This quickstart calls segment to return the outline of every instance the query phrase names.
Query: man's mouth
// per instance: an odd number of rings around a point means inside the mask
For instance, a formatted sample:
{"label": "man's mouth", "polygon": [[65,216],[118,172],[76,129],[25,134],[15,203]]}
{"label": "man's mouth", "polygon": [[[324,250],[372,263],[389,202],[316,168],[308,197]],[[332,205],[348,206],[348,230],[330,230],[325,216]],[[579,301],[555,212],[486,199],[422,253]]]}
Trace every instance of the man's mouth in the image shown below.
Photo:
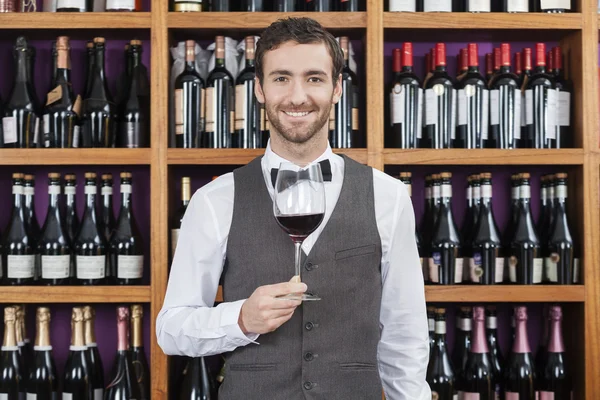
{"label": "man's mouth", "polygon": [[311,112],[309,111],[296,112],[288,111],[283,111],[287,116],[299,118],[297,117],[303,117],[309,114]]}

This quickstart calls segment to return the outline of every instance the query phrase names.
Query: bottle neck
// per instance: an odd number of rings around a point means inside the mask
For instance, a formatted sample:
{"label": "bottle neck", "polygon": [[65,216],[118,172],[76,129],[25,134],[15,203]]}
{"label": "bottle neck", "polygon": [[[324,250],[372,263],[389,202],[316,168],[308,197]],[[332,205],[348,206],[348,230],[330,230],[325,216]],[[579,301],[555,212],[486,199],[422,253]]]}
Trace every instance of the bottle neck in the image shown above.
{"label": "bottle neck", "polygon": [[445,346],[446,340],[446,324],[445,320],[435,320],[434,337],[437,345],[441,344]]}
{"label": "bottle neck", "polygon": [[125,211],[131,212],[132,195],[131,190],[131,185],[129,184],[122,184],[121,187],[121,210],[127,210]]}
{"label": "bottle neck", "polygon": [[53,210],[58,211],[59,209],[59,195],[60,197],[61,190],[60,186],[56,185],[51,185],[48,187],[49,199],[49,210]]}
{"label": "bottle neck", "polygon": [[12,189],[13,197],[13,208],[16,210],[21,210],[23,207],[23,186],[21,185],[13,185]]}
{"label": "bottle neck", "polygon": [[16,332],[16,321],[12,320],[13,321],[6,321],[5,324],[4,337],[2,347],[6,347],[10,351],[17,347]]}
{"label": "bottle neck", "polygon": [[117,323],[118,339],[118,346],[117,351],[122,352],[126,352],[129,348],[129,344],[128,340],[129,336],[128,327],[128,319],[124,318],[120,318]]}
{"label": "bottle neck", "polygon": [[47,347],[51,346],[49,324],[49,320],[42,321],[38,321],[37,324],[36,330],[35,347]]}
{"label": "bottle neck", "polygon": [[66,204],[67,208],[74,208],[75,204],[75,197],[76,189],[74,185],[66,185],[65,188]]}
{"label": "bottle neck", "polygon": [[16,59],[15,83],[28,83],[29,79],[29,72],[27,52],[26,50],[18,51]]}
{"label": "bottle neck", "polygon": [[487,185],[482,185],[480,188],[481,196],[479,200],[481,206],[487,208],[488,210],[491,206],[492,194],[492,187],[493,186],[485,184]]}
{"label": "bottle neck", "polygon": [[225,58],[216,58],[215,61],[215,67],[224,68],[225,68]]}
{"label": "bottle neck", "polygon": [[86,203],[86,213],[90,212],[95,215],[95,210],[96,190],[96,186],[94,185],[86,185],[85,187]]}
{"label": "bottle neck", "polygon": [[112,185],[103,185],[101,189],[101,193],[103,202],[103,206],[104,208],[108,208],[112,210],[112,189],[113,191]]}
{"label": "bottle neck", "polygon": [[457,319],[457,329],[462,332],[471,332],[472,328],[472,322],[471,318],[459,316]]}
{"label": "bottle neck", "polygon": [[550,353],[561,353],[565,352],[562,334],[562,328],[561,330],[562,320],[560,319],[552,319],[550,326],[550,334],[548,347],[547,351]]}
{"label": "bottle neck", "polygon": [[96,343],[95,332],[95,322],[93,317],[84,321],[84,341],[85,345]]}
{"label": "bottle neck", "polygon": [[140,348],[143,347],[142,324],[142,318],[140,317],[133,317],[132,320],[132,347],[136,348]]}
{"label": "bottle neck", "polygon": [[84,332],[84,325],[83,321],[72,321],[72,333],[71,346],[83,349],[85,347]]}
{"label": "bottle neck", "polygon": [[516,323],[516,327],[515,340],[513,346],[513,353],[531,353],[527,332],[527,320],[517,320]]}
{"label": "bottle neck", "polygon": [[486,335],[485,328],[485,323],[483,318],[478,320],[475,320],[473,328],[473,332],[472,336],[473,338],[471,346],[471,352],[480,354],[489,352]]}
{"label": "bottle neck", "polygon": [[447,207],[451,207],[452,199],[452,188],[451,184],[449,184],[443,183],[440,188],[440,192],[441,204]]}

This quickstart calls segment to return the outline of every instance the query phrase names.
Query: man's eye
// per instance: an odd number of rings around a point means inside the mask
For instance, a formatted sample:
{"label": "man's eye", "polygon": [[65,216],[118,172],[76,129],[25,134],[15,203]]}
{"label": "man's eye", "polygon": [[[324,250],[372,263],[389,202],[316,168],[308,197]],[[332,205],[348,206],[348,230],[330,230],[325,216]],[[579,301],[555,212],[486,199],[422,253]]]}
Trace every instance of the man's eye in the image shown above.
{"label": "man's eye", "polygon": [[284,82],[288,79],[284,77],[277,77],[276,79],[275,77],[275,82]]}
{"label": "man's eye", "polygon": [[323,82],[321,81],[323,80],[317,77],[312,77],[308,79],[310,80],[308,81],[315,83]]}

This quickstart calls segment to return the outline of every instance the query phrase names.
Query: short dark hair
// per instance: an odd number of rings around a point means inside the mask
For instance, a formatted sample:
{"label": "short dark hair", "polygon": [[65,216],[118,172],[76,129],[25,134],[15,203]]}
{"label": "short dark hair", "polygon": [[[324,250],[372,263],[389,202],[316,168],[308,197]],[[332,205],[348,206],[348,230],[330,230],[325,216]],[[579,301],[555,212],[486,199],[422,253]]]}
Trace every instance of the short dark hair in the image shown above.
{"label": "short dark hair", "polygon": [[280,19],[273,23],[263,31],[256,47],[255,62],[256,75],[262,84],[264,76],[263,67],[263,58],[267,51],[276,49],[281,45],[289,41],[293,41],[299,44],[305,44],[324,43],[332,59],[333,68],[332,69],[333,85],[335,86],[337,79],[342,71],[344,63],[344,54],[339,44],[333,35],[327,31],[316,21],[310,18],[290,18],[284,19]]}

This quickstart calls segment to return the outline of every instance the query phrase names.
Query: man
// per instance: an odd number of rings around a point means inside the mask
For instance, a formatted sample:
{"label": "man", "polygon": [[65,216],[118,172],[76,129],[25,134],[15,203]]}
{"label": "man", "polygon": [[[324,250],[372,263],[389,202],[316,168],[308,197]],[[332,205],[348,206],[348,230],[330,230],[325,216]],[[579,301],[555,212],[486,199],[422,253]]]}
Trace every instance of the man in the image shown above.
{"label": "man", "polygon": [[[386,174],[332,153],[328,143],[328,119],[331,107],[340,100],[343,53],[335,38],[310,18],[291,18],[273,23],[262,35],[256,50],[256,97],[265,107],[271,126],[271,137],[264,156],[206,185],[194,194],[183,220],[164,305],[157,319],[158,343],[167,354],[197,357],[227,352],[225,378],[219,392],[220,399],[277,400],[321,399],[326,400],[357,400],[380,399],[382,386],[389,400],[432,398],[425,379],[428,356],[428,334],[422,274],[414,237],[415,220],[411,202],[404,184]],[[285,160],[303,166],[318,162],[330,163],[332,180],[325,183],[327,209],[322,224],[304,242],[303,283],[293,283],[293,243],[273,218],[271,171]],[[282,295],[307,291],[322,297],[320,301],[304,302],[275,298]],[[224,302],[213,308],[214,299],[222,276]]]}

